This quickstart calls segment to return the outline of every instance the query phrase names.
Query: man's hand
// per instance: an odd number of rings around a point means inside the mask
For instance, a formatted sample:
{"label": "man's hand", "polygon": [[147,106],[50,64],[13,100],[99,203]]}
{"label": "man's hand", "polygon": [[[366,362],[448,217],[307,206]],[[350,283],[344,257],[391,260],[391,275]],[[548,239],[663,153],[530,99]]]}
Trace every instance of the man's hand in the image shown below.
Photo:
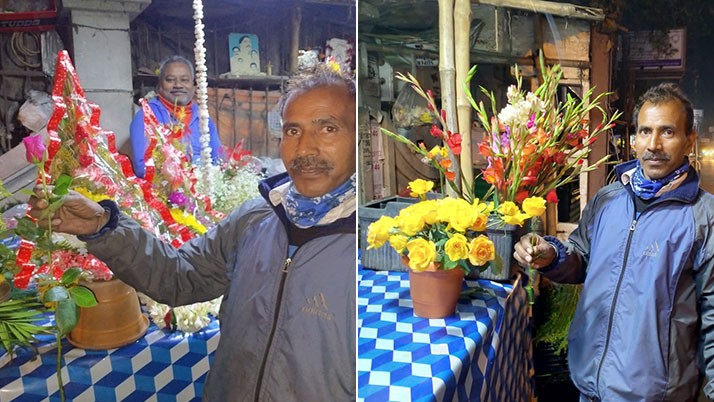
{"label": "man's hand", "polygon": [[538,269],[545,267],[551,264],[556,257],[556,252],[553,246],[540,236],[531,233],[527,233],[515,244],[513,255],[520,265],[525,267],[529,266],[533,268]]}
{"label": "man's hand", "polygon": [[65,196],[63,205],[54,213],[52,217],[43,217],[43,212],[48,206],[47,201],[38,197],[42,192],[42,188],[38,186],[34,188],[35,195],[31,196],[28,202],[30,206],[29,215],[38,220],[38,224],[43,227],[48,227],[50,222],[53,230],[76,235],[87,235],[97,233],[108,221],[110,217],[108,212],[99,204],[72,190]]}

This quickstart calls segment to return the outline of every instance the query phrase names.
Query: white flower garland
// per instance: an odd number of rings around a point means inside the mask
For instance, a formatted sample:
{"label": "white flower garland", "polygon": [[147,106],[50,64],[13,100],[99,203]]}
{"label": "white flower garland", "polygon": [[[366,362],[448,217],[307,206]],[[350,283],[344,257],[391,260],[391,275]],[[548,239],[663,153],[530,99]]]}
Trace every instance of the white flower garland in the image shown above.
{"label": "white flower garland", "polygon": [[159,303],[142,294],[139,294],[140,301],[144,304],[149,314],[152,321],[157,327],[162,329],[173,323],[175,324],[168,329],[177,330],[188,333],[194,333],[206,327],[211,322],[211,316],[217,317],[223,296],[210,301],[172,308],[167,305]]}
{"label": "white flower garland", "polygon": [[207,75],[204,25],[202,22],[203,16],[203,7],[202,0],[193,0],[193,6],[194,12],[193,16],[195,23],[195,45],[194,49],[196,68],[197,92],[197,97],[199,112],[199,130],[201,134],[200,141],[202,148],[201,155],[200,174],[205,183],[210,187],[211,186],[208,167],[212,164],[210,141],[207,86]]}

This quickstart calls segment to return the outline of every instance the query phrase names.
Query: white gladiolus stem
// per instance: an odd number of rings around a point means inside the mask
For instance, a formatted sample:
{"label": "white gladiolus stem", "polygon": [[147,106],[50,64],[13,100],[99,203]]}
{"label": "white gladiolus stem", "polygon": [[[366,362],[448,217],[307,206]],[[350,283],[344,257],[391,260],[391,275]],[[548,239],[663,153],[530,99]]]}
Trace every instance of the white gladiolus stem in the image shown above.
{"label": "white gladiolus stem", "polygon": [[203,7],[202,0],[194,0],[193,4],[195,28],[195,44],[194,48],[196,69],[197,92],[197,96],[199,115],[199,121],[200,141],[202,148],[200,159],[199,175],[207,187],[211,188],[209,169],[212,162],[210,142],[209,123],[207,84],[206,52],[204,44],[205,42],[203,18]]}

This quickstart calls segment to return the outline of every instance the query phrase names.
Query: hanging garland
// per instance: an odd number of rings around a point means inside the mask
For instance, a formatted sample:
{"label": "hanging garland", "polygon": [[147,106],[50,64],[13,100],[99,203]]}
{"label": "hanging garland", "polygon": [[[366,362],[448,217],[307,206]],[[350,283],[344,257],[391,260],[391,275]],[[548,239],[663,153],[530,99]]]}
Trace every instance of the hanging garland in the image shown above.
{"label": "hanging garland", "polygon": [[203,7],[202,0],[193,0],[193,6],[194,12],[193,16],[195,23],[195,48],[194,46],[196,69],[197,91],[197,97],[199,112],[199,130],[201,134],[200,141],[202,147],[199,174],[207,188],[211,188],[209,167],[212,163],[210,141],[207,84],[207,75],[204,25],[202,21],[203,17]]}

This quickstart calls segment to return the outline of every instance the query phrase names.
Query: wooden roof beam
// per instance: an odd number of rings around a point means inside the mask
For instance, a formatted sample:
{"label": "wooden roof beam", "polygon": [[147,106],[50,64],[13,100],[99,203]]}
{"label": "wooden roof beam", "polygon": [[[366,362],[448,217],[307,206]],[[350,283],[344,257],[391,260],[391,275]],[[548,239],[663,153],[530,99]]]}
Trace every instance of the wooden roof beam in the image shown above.
{"label": "wooden roof beam", "polygon": [[516,9],[538,13],[557,15],[562,17],[582,19],[599,22],[604,20],[605,16],[602,10],[598,8],[588,7],[566,3],[559,3],[541,0],[472,0],[472,8],[478,5],[486,5]]}

